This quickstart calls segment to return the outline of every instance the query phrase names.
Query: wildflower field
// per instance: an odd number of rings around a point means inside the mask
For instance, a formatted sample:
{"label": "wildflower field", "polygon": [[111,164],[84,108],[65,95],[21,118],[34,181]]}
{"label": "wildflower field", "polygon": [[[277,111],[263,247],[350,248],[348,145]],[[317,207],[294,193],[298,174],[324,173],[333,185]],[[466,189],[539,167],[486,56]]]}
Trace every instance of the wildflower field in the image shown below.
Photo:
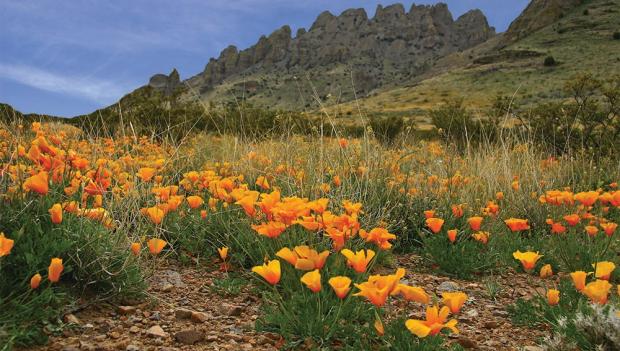
{"label": "wildflower field", "polygon": [[[472,147],[437,141],[402,141],[386,146],[367,135],[351,138],[293,135],[257,140],[197,133],[174,142],[162,137],[119,133],[114,137],[94,137],[66,124],[34,122],[2,126],[0,135],[0,349],[240,350],[245,349],[340,350],[457,350],[470,348],[504,350],[620,350],[620,228],[620,164],[617,154],[570,153],[555,156],[517,136],[507,136],[500,142]],[[173,275],[182,281],[175,283],[165,281]],[[221,332],[220,325],[238,323]]]}

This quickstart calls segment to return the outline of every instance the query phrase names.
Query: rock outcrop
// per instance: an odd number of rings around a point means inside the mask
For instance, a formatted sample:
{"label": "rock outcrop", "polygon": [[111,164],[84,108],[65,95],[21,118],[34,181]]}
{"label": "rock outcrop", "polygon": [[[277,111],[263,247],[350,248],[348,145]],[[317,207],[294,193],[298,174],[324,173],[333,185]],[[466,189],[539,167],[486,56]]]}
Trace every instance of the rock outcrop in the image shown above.
{"label": "rock outcrop", "polygon": [[582,4],[585,0],[532,0],[523,12],[510,25],[506,32],[505,39],[508,42],[520,39],[535,31],[547,26],[555,22],[572,9]]}
{"label": "rock outcrop", "polygon": [[148,84],[151,87],[162,92],[167,96],[168,96],[175,92],[181,85],[180,75],[176,69],[172,69],[174,70],[168,75],[162,74],[157,74],[151,77]]}
{"label": "rock outcrop", "polygon": [[[481,11],[473,10],[454,20],[446,4],[438,4],[433,6],[415,5],[407,12],[401,3],[385,7],[378,5],[374,18],[369,18],[364,9],[349,9],[336,16],[327,11],[320,14],[309,30],[299,29],[293,38],[290,26],[284,26],[267,36],[262,36],[255,45],[240,51],[234,46],[225,47],[217,59],[212,58],[201,73],[186,81],[193,89],[206,93],[229,78],[239,75],[286,73],[292,74],[320,68],[318,75],[336,65],[343,64],[356,69],[355,76],[363,78],[361,84],[366,90],[378,86],[386,76],[395,72],[409,76],[431,64],[433,60],[459,50],[463,50],[481,43],[495,35],[495,31],[489,24]],[[163,82],[163,77],[157,75],[157,80]]]}

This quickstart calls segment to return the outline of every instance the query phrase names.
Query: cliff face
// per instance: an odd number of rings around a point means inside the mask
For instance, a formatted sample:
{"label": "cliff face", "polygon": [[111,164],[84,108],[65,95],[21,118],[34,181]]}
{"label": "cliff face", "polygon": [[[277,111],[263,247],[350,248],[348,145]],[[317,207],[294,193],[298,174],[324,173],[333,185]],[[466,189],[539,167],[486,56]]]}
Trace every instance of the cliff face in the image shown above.
{"label": "cliff face", "polygon": [[514,41],[555,22],[572,9],[582,4],[584,0],[532,0],[521,14],[512,22],[507,31],[505,37],[507,41]]}
{"label": "cliff face", "polygon": [[439,57],[480,44],[495,35],[495,29],[489,26],[486,18],[480,10],[473,10],[454,20],[445,3],[432,6],[414,6],[407,12],[401,3],[385,7],[378,6],[374,17],[370,19],[364,9],[350,9],[337,16],[326,11],[320,14],[309,30],[299,29],[293,38],[290,26],[284,26],[268,36],[262,36],[254,46],[240,51],[234,46],[225,47],[217,59],[212,58],[201,73],[185,81],[196,91],[205,94],[229,78],[254,74],[291,74],[315,70],[319,81],[321,73],[339,64],[343,64],[356,68],[362,90],[367,90],[382,84],[382,80],[391,72],[402,73],[410,75],[421,69],[431,61]]}

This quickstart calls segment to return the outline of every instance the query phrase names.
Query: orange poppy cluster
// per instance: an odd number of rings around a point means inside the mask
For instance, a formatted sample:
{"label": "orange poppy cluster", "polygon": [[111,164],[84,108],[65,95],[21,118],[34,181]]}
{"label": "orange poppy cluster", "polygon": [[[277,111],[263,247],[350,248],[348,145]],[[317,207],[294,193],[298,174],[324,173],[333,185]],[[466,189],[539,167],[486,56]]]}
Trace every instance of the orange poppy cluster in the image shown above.
{"label": "orange poppy cluster", "polygon": [[[235,208],[246,216],[254,232],[265,240],[278,239],[292,227],[300,227],[320,240],[324,246],[301,245],[278,248],[273,258],[251,269],[271,285],[278,285],[282,274],[280,259],[301,273],[300,282],[313,293],[321,292],[325,264],[338,260],[350,268],[351,277],[340,275],[324,278],[338,299],[361,297],[377,307],[383,307],[391,296],[427,305],[425,320],[408,319],[405,327],[421,339],[447,329],[458,332],[455,319],[448,320],[449,314],[458,314],[468,297],[460,292],[442,294],[442,306],[431,304],[431,297],[423,288],[400,283],[406,272],[399,268],[392,274],[368,275],[381,250],[390,250],[396,238],[385,222],[366,230],[359,221],[364,212],[362,203],[331,198],[329,193],[347,184],[349,177],[366,178],[373,176],[369,163],[360,162],[335,169],[322,169],[314,200],[299,196],[284,196],[277,176],[285,176],[301,189],[307,180],[303,160],[295,160],[294,165],[274,164],[270,158],[253,151],[244,156],[254,172],[249,183],[241,170],[235,170],[235,164],[224,162],[185,172],[179,178],[172,175],[169,157],[175,151],[143,138],[102,138],[93,143],[73,136],[69,130],[52,132],[49,126],[33,122],[30,132],[33,136],[28,145],[0,129],[0,160],[8,160],[0,165],[0,177],[9,181],[1,200],[22,202],[25,197],[42,198],[50,194],[63,195],[45,206],[51,223],[57,227],[74,217],[96,222],[109,229],[118,228],[119,221],[113,217],[111,202],[129,196],[138,196],[141,202],[139,219],[151,229],[147,238],[128,244],[131,254],[140,256],[144,245],[152,255],[158,255],[172,247],[164,238],[165,226],[175,214],[181,217],[196,213],[203,219],[222,208]],[[426,166],[431,158],[444,160],[452,157],[437,143],[427,143],[420,147],[423,152],[407,154],[390,150],[380,167],[387,169],[387,188],[410,198],[426,194],[446,194],[451,201],[443,219],[439,210],[424,210],[424,225],[433,234],[445,233],[447,240],[455,245],[469,237],[483,244],[492,240],[491,223],[498,223],[514,233],[526,232],[532,229],[528,219],[514,218],[500,219],[507,197],[524,190],[526,183],[516,177],[506,178],[507,193],[497,192],[492,200],[484,201],[473,215],[466,217],[469,205],[455,201],[455,192],[468,186],[476,179],[457,172],[445,177],[425,173],[413,174],[400,167],[399,162],[409,159]],[[551,235],[563,235],[571,230],[579,230],[592,239],[601,233],[610,238],[617,232],[618,225],[604,216],[613,208],[620,208],[620,190],[597,190],[574,193],[569,189],[547,191],[538,198],[539,203],[557,210],[547,221]],[[570,274],[576,288],[595,303],[606,304],[612,287],[609,281],[616,264],[602,261],[593,264],[593,272],[576,271]],[[527,272],[533,272],[542,254],[530,251],[517,251],[512,254]],[[46,275],[51,284],[60,281],[64,268],[62,258],[52,257]],[[339,153],[355,153],[359,142],[340,139],[333,142]],[[0,258],[11,254],[16,242],[0,232]],[[550,288],[547,293],[549,304],[559,304],[561,291]],[[217,249],[225,272],[228,268],[228,246]],[[39,272],[31,272],[30,286],[37,290],[43,278]],[[540,268],[540,277],[545,278],[554,274],[550,264]],[[450,213],[454,219],[462,218],[463,228],[450,228]],[[552,167],[555,162],[546,162],[544,167]],[[383,328],[379,320],[376,329]],[[186,155],[192,156],[190,146]],[[591,275],[595,280],[586,282]]]}

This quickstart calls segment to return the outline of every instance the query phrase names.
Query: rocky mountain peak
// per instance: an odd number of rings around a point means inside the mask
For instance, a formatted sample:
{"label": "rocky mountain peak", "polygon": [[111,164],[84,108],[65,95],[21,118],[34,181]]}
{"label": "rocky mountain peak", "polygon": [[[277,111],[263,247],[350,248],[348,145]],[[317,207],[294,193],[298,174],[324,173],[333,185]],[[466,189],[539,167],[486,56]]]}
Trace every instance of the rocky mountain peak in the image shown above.
{"label": "rocky mountain peak", "polygon": [[171,71],[170,75],[161,74],[157,74],[151,77],[149,81],[148,86],[162,92],[167,96],[172,94],[181,84],[180,76],[176,68]]}
{"label": "rocky mountain peak", "polygon": [[495,34],[495,30],[489,26],[485,16],[478,10],[470,11],[455,21],[446,4],[412,6],[409,12],[399,3],[387,6],[378,5],[374,17],[370,18],[363,8],[345,10],[339,16],[327,11],[320,13],[309,30],[299,29],[293,38],[290,26],[283,26],[267,36],[261,36],[255,45],[243,50],[230,46],[224,49],[217,59],[210,59],[203,72],[189,79],[187,83],[205,96],[226,80],[258,75],[268,78],[287,74],[294,75],[316,69],[319,80],[325,80],[326,72],[338,65],[353,67],[358,71],[356,77],[362,79],[359,85],[364,92],[381,85],[388,75],[409,76],[416,74],[436,58],[480,44]]}

